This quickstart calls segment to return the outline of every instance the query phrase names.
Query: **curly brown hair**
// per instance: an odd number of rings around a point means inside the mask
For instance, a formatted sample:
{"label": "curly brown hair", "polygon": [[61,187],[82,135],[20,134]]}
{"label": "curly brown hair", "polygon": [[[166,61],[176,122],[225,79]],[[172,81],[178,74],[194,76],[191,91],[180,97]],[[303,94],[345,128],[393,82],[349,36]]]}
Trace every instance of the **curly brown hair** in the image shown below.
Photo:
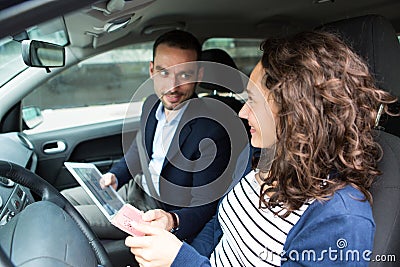
{"label": "curly brown hair", "polygon": [[[336,36],[330,33],[314,31],[301,33],[287,38],[267,39],[260,45],[263,52],[261,63],[265,71],[263,83],[269,90],[280,109],[276,119],[276,129],[277,133],[276,154],[270,170],[261,187],[260,206],[270,208],[281,204],[287,211],[283,216],[289,215],[291,211],[297,210],[306,202],[312,199],[322,201],[328,199],[336,191],[350,184],[364,193],[365,199],[372,203],[372,197],[368,190],[376,176],[380,174],[377,164],[383,154],[379,145],[374,139],[374,124],[380,105],[395,102],[396,98],[384,91],[377,88],[365,62]],[[274,184],[273,188],[267,188]]]}

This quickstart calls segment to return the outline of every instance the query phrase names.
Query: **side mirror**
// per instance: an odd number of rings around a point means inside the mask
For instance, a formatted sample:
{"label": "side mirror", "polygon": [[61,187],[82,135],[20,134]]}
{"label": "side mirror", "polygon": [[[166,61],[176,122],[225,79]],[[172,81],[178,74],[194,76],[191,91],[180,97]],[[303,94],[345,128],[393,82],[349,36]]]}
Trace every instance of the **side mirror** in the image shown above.
{"label": "side mirror", "polygon": [[22,40],[22,57],[26,65],[32,67],[50,68],[51,67],[61,67],[65,65],[65,51],[64,47],[54,44],[41,41],[31,40]]}
{"label": "side mirror", "polygon": [[38,107],[33,106],[31,107],[23,107],[22,110],[22,117],[26,125],[29,129],[33,129],[34,128],[43,122],[43,117],[41,111]]}

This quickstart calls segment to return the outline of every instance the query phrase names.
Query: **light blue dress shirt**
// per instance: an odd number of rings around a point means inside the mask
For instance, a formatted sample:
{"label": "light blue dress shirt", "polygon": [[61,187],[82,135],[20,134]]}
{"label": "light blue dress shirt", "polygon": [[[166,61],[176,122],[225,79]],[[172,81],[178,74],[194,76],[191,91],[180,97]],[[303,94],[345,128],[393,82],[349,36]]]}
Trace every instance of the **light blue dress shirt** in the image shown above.
{"label": "light blue dress shirt", "polygon": [[[187,104],[184,104],[183,107],[178,110],[174,110],[169,112],[168,119],[165,113],[164,106],[160,103],[156,111],[155,116],[158,121],[154,136],[153,143],[153,149],[151,157],[149,164],[149,169],[155,190],[159,196],[159,179],[165,158],[169,149],[171,143],[177,129],[180,120],[183,114],[187,107]],[[142,182],[143,188],[146,193],[150,194],[146,179],[143,176]]]}

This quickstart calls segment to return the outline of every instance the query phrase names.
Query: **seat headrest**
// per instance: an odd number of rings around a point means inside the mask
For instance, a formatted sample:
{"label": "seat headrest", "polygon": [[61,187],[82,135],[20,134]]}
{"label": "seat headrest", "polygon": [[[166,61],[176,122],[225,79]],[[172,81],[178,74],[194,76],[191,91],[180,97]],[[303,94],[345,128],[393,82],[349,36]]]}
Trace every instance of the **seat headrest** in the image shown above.
{"label": "seat headrest", "polygon": [[[216,49],[211,49],[203,50],[200,59],[201,61],[212,62],[223,64],[228,66],[234,69],[238,70],[238,68],[231,56],[224,50],[215,48]],[[243,82],[240,78],[239,73],[237,76],[238,80],[236,88],[227,88],[221,85],[204,82],[199,83],[199,85],[202,89],[211,90],[216,90],[217,92],[230,93],[230,92],[239,93],[243,92],[244,88],[243,87]],[[218,76],[215,75],[220,75],[220,73],[215,73],[215,69],[205,67],[204,69],[203,80],[207,81],[207,80],[211,81],[218,80]],[[230,82],[229,84],[235,84]],[[235,78],[237,77],[232,77]]]}
{"label": "seat headrest", "polygon": [[216,49],[211,49],[203,50],[201,54],[200,60],[205,61],[215,62],[227,65],[233,68],[238,69],[237,66],[231,56],[225,51],[224,50],[215,48]]}
{"label": "seat headrest", "polygon": [[371,72],[375,77],[378,87],[389,92],[394,95],[400,97],[400,45],[393,25],[385,18],[379,15],[366,15],[364,16],[342,20],[323,25],[317,29],[335,33],[342,37],[345,42],[368,63]]}

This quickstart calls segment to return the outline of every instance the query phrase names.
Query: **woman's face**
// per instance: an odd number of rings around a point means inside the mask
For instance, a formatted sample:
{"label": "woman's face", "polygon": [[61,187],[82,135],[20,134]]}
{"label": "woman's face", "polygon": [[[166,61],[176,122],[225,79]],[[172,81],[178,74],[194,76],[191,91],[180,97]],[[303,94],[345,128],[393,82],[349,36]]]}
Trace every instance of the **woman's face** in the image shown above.
{"label": "woman's face", "polygon": [[259,62],[251,73],[249,82],[247,87],[248,99],[244,106],[242,108],[239,113],[240,117],[247,120],[250,127],[251,139],[251,143],[254,147],[263,148],[270,148],[276,141],[275,114],[277,114],[278,108],[272,97],[269,90],[263,84],[264,70],[260,62]]}

